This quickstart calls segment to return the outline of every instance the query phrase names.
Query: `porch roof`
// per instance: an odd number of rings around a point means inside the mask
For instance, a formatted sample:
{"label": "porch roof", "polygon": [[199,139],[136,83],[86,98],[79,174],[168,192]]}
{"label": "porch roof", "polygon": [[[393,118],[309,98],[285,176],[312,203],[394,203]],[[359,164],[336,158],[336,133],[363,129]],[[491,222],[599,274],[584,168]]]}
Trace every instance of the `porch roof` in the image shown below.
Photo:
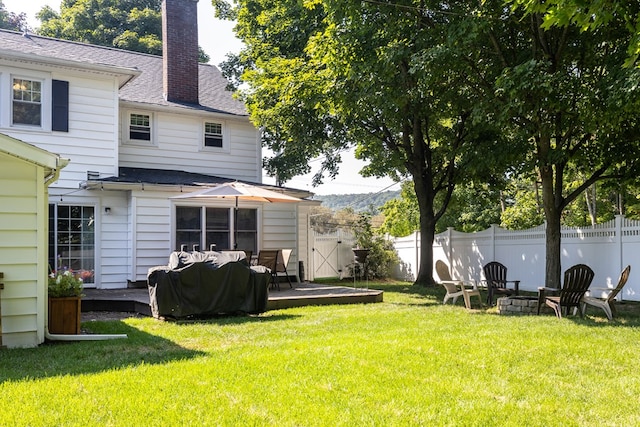
{"label": "porch roof", "polygon": [[155,169],[143,168],[120,167],[117,176],[112,176],[103,178],[88,176],[87,180],[81,183],[81,187],[91,189],[130,189],[131,185],[154,186],[160,186],[165,187],[169,186],[178,187],[188,186],[201,187],[213,186],[236,181],[245,183],[269,189],[276,189],[283,190],[289,195],[303,199],[313,196],[313,193],[305,190],[285,187],[278,187],[271,185],[216,176],[189,172],[178,170]]}

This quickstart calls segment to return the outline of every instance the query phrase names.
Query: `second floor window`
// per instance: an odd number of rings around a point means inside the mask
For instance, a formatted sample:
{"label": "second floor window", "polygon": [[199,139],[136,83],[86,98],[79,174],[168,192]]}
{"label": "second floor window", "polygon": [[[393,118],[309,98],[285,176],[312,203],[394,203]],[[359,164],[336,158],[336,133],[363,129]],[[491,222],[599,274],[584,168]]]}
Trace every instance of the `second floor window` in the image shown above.
{"label": "second floor window", "polygon": [[15,124],[37,126],[41,126],[42,122],[42,81],[14,78],[13,83],[12,112],[12,123]]}
{"label": "second floor window", "polygon": [[223,148],[223,131],[221,123],[205,122],[204,141],[205,147]]}
{"label": "second floor window", "polygon": [[130,114],[129,131],[129,139],[135,141],[151,141],[151,119],[149,115],[141,114]]}

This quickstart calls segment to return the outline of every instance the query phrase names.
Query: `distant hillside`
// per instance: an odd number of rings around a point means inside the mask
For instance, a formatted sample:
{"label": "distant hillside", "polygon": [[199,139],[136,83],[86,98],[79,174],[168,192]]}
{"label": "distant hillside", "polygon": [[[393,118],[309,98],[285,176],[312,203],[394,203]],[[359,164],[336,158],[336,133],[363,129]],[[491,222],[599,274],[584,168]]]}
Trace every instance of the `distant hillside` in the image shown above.
{"label": "distant hillside", "polygon": [[389,191],[377,193],[349,194],[319,195],[314,196],[313,199],[322,201],[322,206],[338,211],[348,207],[352,208],[356,212],[360,212],[371,211],[373,207],[373,213],[377,213],[380,207],[389,200],[400,197],[400,190],[396,191]]}

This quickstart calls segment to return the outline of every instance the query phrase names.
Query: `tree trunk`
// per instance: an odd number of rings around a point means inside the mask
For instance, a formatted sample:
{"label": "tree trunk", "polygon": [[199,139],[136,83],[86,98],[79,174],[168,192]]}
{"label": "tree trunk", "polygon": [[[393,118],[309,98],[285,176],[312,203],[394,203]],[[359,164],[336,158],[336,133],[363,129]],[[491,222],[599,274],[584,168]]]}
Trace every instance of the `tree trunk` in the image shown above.
{"label": "tree trunk", "polygon": [[545,280],[544,286],[554,288],[560,288],[561,266],[560,256],[561,246],[561,215],[560,200],[562,196],[561,191],[561,185],[554,180],[554,175],[553,166],[547,166],[540,169],[540,174],[542,185],[542,198],[546,221],[546,257]]}
{"label": "tree trunk", "polygon": [[435,227],[421,226],[420,241],[420,261],[419,268],[415,284],[426,285],[424,286],[435,285],[435,281],[433,277],[433,267],[434,263],[433,258],[433,244],[435,233]]}
{"label": "tree trunk", "polygon": [[597,222],[596,218],[597,200],[596,202],[597,195],[595,182],[591,187],[584,192],[588,213],[590,218],[591,226],[595,226]]}
{"label": "tree trunk", "polygon": [[544,286],[559,289],[561,286],[560,280],[561,274],[561,233],[560,212],[556,212],[555,215],[547,215],[546,236],[546,262],[545,281]]}
{"label": "tree trunk", "polygon": [[433,191],[429,184],[415,180],[413,181],[419,208],[420,238],[421,249],[420,247],[420,261],[415,283],[413,283],[425,286],[435,285],[435,281],[433,277],[433,246],[436,224],[433,207]]}

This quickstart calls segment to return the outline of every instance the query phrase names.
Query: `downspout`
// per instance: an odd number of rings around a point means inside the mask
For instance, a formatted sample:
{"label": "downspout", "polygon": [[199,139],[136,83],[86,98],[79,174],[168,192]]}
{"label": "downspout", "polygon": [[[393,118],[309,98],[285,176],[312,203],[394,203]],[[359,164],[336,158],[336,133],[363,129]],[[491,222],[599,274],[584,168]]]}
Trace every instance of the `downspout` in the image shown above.
{"label": "downspout", "polygon": [[44,183],[46,188],[48,188],[50,184],[58,180],[60,173],[61,169],[65,167],[69,164],[70,160],[65,158],[58,157],[56,160],[57,167],[51,171],[49,175],[45,177]]}
{"label": "downspout", "polygon": [[[127,334],[93,334],[81,335],[77,334],[73,335],[59,334],[50,334],[48,328],[48,323],[45,323],[45,339],[52,341],[97,341],[104,340],[128,338]],[[57,167],[51,171],[49,175],[45,177],[45,188],[48,188],[50,184],[58,180],[61,169],[68,165],[70,159],[58,158],[56,162],[57,163]],[[48,322],[48,312],[45,312],[45,322]]]}

